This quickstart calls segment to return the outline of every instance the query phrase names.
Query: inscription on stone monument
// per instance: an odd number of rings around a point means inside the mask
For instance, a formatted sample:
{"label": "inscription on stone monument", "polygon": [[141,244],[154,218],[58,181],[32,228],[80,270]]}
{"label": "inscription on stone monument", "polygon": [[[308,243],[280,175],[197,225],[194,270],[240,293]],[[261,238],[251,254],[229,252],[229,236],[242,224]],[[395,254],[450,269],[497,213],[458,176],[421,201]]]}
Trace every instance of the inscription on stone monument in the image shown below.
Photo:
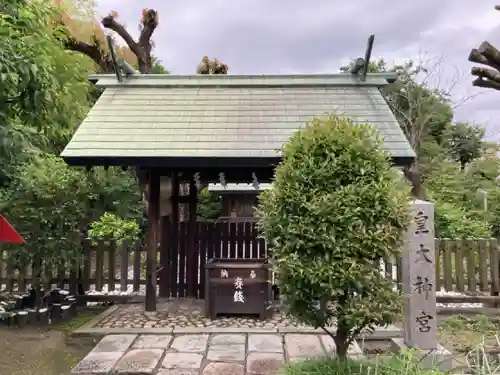
{"label": "inscription on stone monument", "polygon": [[407,347],[428,350],[437,348],[437,334],[435,274],[434,212],[433,203],[417,200],[411,203],[411,223],[406,234],[405,247],[402,256],[403,291],[406,296],[405,307],[404,339]]}

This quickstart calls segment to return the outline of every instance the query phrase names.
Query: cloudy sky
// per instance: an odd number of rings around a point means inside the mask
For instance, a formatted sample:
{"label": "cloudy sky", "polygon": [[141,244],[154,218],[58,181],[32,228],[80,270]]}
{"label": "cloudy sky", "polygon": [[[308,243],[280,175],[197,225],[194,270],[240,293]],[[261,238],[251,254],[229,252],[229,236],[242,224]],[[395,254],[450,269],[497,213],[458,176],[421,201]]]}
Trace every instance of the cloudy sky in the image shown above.
{"label": "cloudy sky", "polygon": [[160,24],[154,35],[155,53],[173,74],[193,74],[202,56],[215,57],[229,65],[230,74],[335,73],[351,58],[363,56],[368,35],[372,33],[376,35],[373,57],[385,59],[390,62],[400,62],[411,58],[429,60],[433,66],[437,60],[441,66],[435,70],[433,82],[444,89],[452,88],[456,103],[466,102],[456,108],[456,120],[473,122],[485,125],[490,136],[500,140],[500,91],[472,89],[470,71],[472,64],[467,61],[470,49],[478,46],[485,39],[500,48],[500,13],[494,10],[495,0],[421,0],[417,1],[377,0],[342,1],[338,0],[204,0],[97,0],[100,14],[104,15],[113,9],[119,13],[119,20],[124,23],[132,34],[138,35],[138,22],[142,8],[147,7],[159,10]]}

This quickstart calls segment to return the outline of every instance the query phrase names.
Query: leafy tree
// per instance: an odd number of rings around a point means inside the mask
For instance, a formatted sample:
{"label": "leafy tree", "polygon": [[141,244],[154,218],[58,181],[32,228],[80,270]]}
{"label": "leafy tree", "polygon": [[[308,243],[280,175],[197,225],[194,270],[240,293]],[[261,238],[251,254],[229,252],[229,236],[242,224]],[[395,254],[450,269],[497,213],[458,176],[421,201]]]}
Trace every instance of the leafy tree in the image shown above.
{"label": "leafy tree", "polygon": [[26,240],[26,244],[21,246],[17,245],[9,249],[9,253],[15,260],[15,265],[20,269],[31,264],[35,265],[35,284],[39,284],[45,281],[41,268],[42,264],[50,269],[69,264],[75,265],[83,256],[81,249],[82,229],[88,208],[90,191],[86,172],[81,169],[68,167],[61,159],[55,156],[44,154],[39,154],[32,161],[21,166],[15,175],[14,186],[10,191],[3,191],[0,210]]}
{"label": "leafy tree", "polygon": [[209,192],[207,188],[204,188],[199,191],[197,213],[198,217],[204,219],[208,220],[217,219],[220,215],[222,207],[222,204],[218,196]]}
{"label": "leafy tree", "polygon": [[483,145],[484,129],[480,126],[463,123],[458,123],[451,126],[447,133],[446,142],[447,140],[450,155],[454,160],[460,163],[462,169],[468,164],[482,155]]}
{"label": "leafy tree", "polygon": [[489,178],[488,174],[495,175],[494,168],[491,161],[483,159],[474,161],[467,169],[462,169],[459,163],[449,160],[443,160],[427,175],[425,184],[428,198],[436,204],[436,237],[460,238],[473,237],[488,237],[491,218],[491,212],[485,212],[482,199],[477,198],[479,191],[484,191],[487,196],[492,210],[496,207],[498,201],[498,187],[494,178]]}
{"label": "leafy tree", "polygon": [[10,0],[3,3],[10,11],[0,15],[0,96],[0,140],[0,186],[8,184],[12,173],[19,164],[27,161],[32,153],[38,149],[49,152],[60,152],[72,135],[75,127],[81,120],[88,109],[86,99],[89,86],[86,79],[90,66],[82,57],[68,54],[62,47],[60,30],[47,21],[57,16],[55,9],[49,4],[38,0],[27,2]]}
{"label": "leafy tree", "polygon": [[[273,247],[273,260],[279,287],[291,315],[301,322],[322,328],[335,339],[338,357],[345,359],[349,344],[362,329],[390,323],[400,310],[399,294],[392,290],[392,281],[386,280],[374,263],[398,255],[408,218],[407,206],[409,189],[391,167],[389,155],[381,150],[381,142],[370,125],[356,125],[349,119],[331,116],[324,120],[315,119],[305,128],[297,132],[283,149],[283,160],[276,170],[273,188],[261,194],[257,212],[262,233]],[[329,332],[327,326],[337,325],[336,333]]]}
{"label": "leafy tree", "polygon": [[20,267],[34,261],[52,265],[74,259],[81,255],[79,239],[85,234],[89,223],[108,211],[128,220],[142,218],[140,193],[138,195],[136,178],[128,172],[113,168],[106,171],[102,168],[94,168],[90,174],[80,169],[68,167],[58,156],[89,109],[88,97],[89,87],[87,76],[94,68],[87,58],[79,54],[69,53],[64,47],[66,36],[56,22],[60,17],[60,11],[49,3],[37,0],[27,2],[11,0],[2,4],[6,10],[0,17],[0,49],[0,98],[0,139],[0,211],[9,218],[26,237],[29,244],[11,253],[18,259],[16,264]]}
{"label": "leafy tree", "polygon": [[444,132],[451,123],[453,116],[453,110],[450,100],[449,90],[438,87],[431,87],[428,83],[439,67],[441,63],[440,59],[417,62],[409,59],[405,64],[390,66],[383,59],[370,63],[369,72],[396,72],[399,80],[381,90],[412,147],[417,154],[417,161],[411,166],[404,169],[405,175],[412,184],[414,195],[420,198],[424,198],[422,160],[425,155],[424,150],[436,150],[435,146],[425,147],[430,142],[442,145]]}

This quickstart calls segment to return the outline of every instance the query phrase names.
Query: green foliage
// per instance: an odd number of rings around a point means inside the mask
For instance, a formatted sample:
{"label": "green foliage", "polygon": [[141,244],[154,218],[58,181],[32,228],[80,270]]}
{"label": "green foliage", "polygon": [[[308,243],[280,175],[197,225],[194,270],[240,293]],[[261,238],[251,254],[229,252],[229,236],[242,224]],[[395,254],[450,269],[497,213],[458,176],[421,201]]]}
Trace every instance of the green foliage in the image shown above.
{"label": "green foliage", "polygon": [[399,294],[392,290],[392,284],[383,277],[374,262],[397,255],[408,220],[408,188],[392,168],[387,154],[380,149],[381,141],[370,125],[357,125],[347,118],[331,116],[324,120],[315,119],[305,128],[297,132],[283,150],[283,162],[277,167],[273,188],[262,193],[257,212],[262,233],[273,247],[273,260],[280,291],[284,296],[291,315],[301,322],[323,328],[337,324],[336,340],[338,356],[345,357],[347,345],[360,330],[390,323],[400,310]]}
{"label": "green foliage", "polygon": [[465,208],[449,203],[437,201],[435,208],[435,223],[436,237],[441,238],[484,238],[489,237],[490,229],[490,224],[475,211],[469,213]]}
{"label": "green foliage", "polygon": [[128,220],[124,220],[114,214],[107,212],[105,212],[98,221],[92,222],[88,233],[91,238],[100,239],[114,239],[120,247],[125,239],[131,243],[133,243],[139,238],[140,228],[136,221]]}
{"label": "green foliage", "polygon": [[[473,162],[468,168],[462,169],[459,163],[444,159],[432,170],[428,174],[425,181],[428,198],[436,204],[436,237],[459,238],[473,237],[474,238],[487,237],[491,235],[490,228],[495,209],[499,204],[498,187],[494,175],[498,175],[495,165],[497,161],[484,158]],[[487,195],[489,211],[485,211],[483,199],[479,199],[480,191]]]}
{"label": "green foliage", "polygon": [[1,5],[8,10],[0,14],[0,99],[0,186],[8,183],[10,176],[17,167],[28,160],[34,150],[40,149],[47,152],[60,152],[71,136],[75,127],[80,121],[87,110],[87,94],[89,85],[86,78],[89,66],[83,57],[65,51],[62,45],[61,33],[52,22],[58,16],[52,3],[38,0],[23,2],[8,0]]}
{"label": "green foliage", "polygon": [[96,220],[105,212],[110,212],[116,214],[117,216],[126,220],[132,220],[138,223],[142,223],[144,219],[144,206],[142,201],[142,197],[138,188],[138,182],[134,173],[129,171],[122,171],[121,168],[110,168],[106,170],[103,168],[93,168],[90,181],[92,185],[92,195],[94,211],[92,219]]}
{"label": "green foliage", "polygon": [[169,74],[169,72],[163,65],[161,60],[154,56],[151,57],[152,63],[151,75],[152,74]]}
{"label": "green foliage", "polygon": [[197,212],[198,217],[206,220],[210,220],[217,219],[220,215],[222,207],[222,204],[219,197],[213,193],[209,192],[207,188],[202,188],[199,193]]}
{"label": "green foliage", "polygon": [[37,155],[31,163],[25,164],[16,172],[13,190],[2,193],[3,198],[0,204],[0,211],[12,224],[26,240],[26,245],[12,245],[10,251],[16,260],[16,265],[20,268],[29,264],[37,263],[42,260],[49,266],[56,266],[65,262],[74,262],[80,260],[82,256],[81,246],[83,221],[88,207],[89,185],[87,181],[87,174],[81,169],[68,167],[61,159],[51,155]]}
{"label": "green foliage", "polygon": [[[0,15],[0,118],[0,210],[26,239],[26,245],[9,246],[17,267],[43,262],[49,267],[68,262],[75,262],[82,258],[81,240],[85,235],[90,222],[97,219],[105,212],[113,213],[126,220],[142,219],[142,204],[135,175],[113,168],[106,171],[102,168],[95,168],[90,172],[77,168],[69,168],[58,156],[89,109],[89,101],[96,97],[86,77],[94,70],[93,63],[85,56],[65,50],[65,31],[58,27],[61,15],[54,2],[5,0],[1,6],[3,11]],[[41,282],[42,277],[34,276]]]}
{"label": "green foliage", "polygon": [[284,375],[437,375],[444,374],[435,369],[423,369],[420,364],[421,360],[410,351],[404,353],[395,355],[385,359],[365,360],[352,360],[340,361],[334,358],[330,358],[302,361],[298,361],[288,366],[285,370]]}
{"label": "green foliage", "polygon": [[462,167],[481,156],[483,147],[484,129],[478,126],[464,123],[458,123],[451,126],[447,133],[446,140],[448,144],[449,154],[455,161],[459,162]]}

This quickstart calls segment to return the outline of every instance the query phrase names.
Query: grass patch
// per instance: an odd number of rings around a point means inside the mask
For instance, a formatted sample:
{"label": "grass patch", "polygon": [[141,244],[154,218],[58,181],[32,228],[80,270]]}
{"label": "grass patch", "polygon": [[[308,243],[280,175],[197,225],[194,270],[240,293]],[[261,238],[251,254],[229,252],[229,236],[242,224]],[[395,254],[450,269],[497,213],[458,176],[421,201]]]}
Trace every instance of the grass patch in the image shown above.
{"label": "grass patch", "polygon": [[84,309],[79,311],[77,315],[71,319],[63,321],[54,326],[54,330],[55,329],[62,332],[66,335],[69,335],[77,329],[89,322],[98,315],[104,311],[104,309]]}
{"label": "grass patch", "polygon": [[297,362],[287,366],[284,372],[285,375],[399,375],[403,374],[410,375],[432,375],[443,374],[437,370],[427,369],[420,368],[418,361],[411,357],[411,351],[409,353],[398,355],[383,359],[367,360],[348,360],[344,362],[331,358],[316,360],[308,360],[301,362]]}
{"label": "grass patch", "polygon": [[438,336],[438,340],[442,345],[455,352],[464,353],[469,353],[476,350],[480,346],[498,346],[496,335],[500,329],[500,318],[481,315],[471,316],[465,316],[459,315],[445,319],[439,323]]}

